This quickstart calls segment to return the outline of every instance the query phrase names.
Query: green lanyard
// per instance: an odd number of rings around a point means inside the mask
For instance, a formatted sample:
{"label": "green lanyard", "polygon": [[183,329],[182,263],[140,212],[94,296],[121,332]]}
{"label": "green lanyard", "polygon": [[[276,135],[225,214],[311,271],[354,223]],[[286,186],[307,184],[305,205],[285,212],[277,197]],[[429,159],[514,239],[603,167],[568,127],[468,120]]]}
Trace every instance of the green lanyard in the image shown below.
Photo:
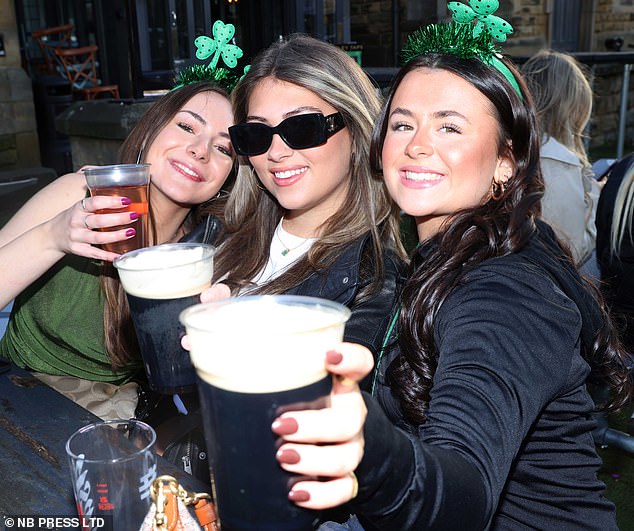
{"label": "green lanyard", "polygon": [[379,369],[382,359],[399,316],[400,310],[395,312],[395,313],[392,319],[391,323],[385,336],[383,342],[381,349],[380,349],[374,373],[372,386],[371,389],[371,395],[374,396],[376,384],[379,372]]}

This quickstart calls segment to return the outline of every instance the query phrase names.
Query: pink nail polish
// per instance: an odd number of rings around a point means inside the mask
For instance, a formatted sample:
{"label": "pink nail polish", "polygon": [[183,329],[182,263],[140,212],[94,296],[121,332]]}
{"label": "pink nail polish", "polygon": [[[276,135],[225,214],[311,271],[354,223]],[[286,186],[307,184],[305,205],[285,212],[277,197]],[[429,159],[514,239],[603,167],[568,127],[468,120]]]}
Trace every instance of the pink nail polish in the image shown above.
{"label": "pink nail polish", "polygon": [[336,365],[340,363],[341,362],[343,358],[342,354],[336,351],[332,350],[326,353],[326,362],[332,365]]}
{"label": "pink nail polish", "polygon": [[307,491],[299,490],[291,490],[288,494],[288,499],[294,502],[305,502],[310,500],[310,495]]}
{"label": "pink nail polish", "polygon": [[285,449],[277,452],[276,457],[279,462],[285,464],[297,464],[300,460],[300,456],[296,450],[290,449]]}
{"label": "pink nail polish", "polygon": [[121,198],[121,204],[124,206],[129,206],[131,204],[131,200],[128,198],[125,197]]}
{"label": "pink nail polish", "polygon": [[286,417],[282,418],[279,418],[274,421],[272,425],[272,431],[278,435],[287,435],[295,433],[298,429],[298,425],[296,420],[293,418]]}
{"label": "pink nail polish", "polygon": [[139,214],[135,212],[132,212],[129,214],[130,220],[135,220],[139,218]]}
{"label": "pink nail polish", "polygon": [[126,230],[126,237],[131,237],[135,235],[136,234],[136,230],[132,228]]}

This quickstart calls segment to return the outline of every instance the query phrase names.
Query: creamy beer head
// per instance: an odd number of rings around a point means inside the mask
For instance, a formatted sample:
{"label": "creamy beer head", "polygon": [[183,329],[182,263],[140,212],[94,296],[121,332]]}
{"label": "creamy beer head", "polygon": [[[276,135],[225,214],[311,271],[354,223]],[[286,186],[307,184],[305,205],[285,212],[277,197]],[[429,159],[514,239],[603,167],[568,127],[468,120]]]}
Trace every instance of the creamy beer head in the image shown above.
{"label": "creamy beer head", "polygon": [[176,243],[148,247],[127,253],[115,259],[114,264],[118,271],[121,282],[126,293],[139,297],[151,299],[169,299],[180,298],[198,294],[211,285],[211,280],[213,273],[213,256],[216,249],[211,246],[198,243]]}
{"label": "creamy beer head", "polygon": [[192,362],[200,378],[211,385],[233,391],[248,393],[268,393],[297,388],[313,383],[325,377],[325,353],[342,341],[345,324],[350,315],[350,310],[341,304],[317,298],[280,295],[238,297],[196,306],[186,309],[179,318],[185,326],[190,340]]}

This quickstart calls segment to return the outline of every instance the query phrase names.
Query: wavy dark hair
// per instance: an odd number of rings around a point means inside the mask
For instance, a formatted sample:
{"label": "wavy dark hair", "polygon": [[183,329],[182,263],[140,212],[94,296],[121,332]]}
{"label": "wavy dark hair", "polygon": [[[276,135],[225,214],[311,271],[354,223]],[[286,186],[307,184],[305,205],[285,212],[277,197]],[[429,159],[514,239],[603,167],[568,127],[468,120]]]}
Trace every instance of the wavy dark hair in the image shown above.
{"label": "wavy dark hair", "polygon": [[[521,97],[498,71],[475,59],[462,59],[452,55],[428,54],[413,59],[403,67],[394,80],[373,135],[371,161],[374,171],[381,172],[381,154],[387,129],[390,108],[396,89],[409,72],[423,68],[446,70],[469,82],[490,101],[499,125],[497,144],[498,155],[507,157],[513,162],[514,171],[501,198],[496,200],[491,197],[479,206],[458,211],[445,220],[438,232],[423,243],[425,250],[412,265],[412,272],[402,294],[402,308],[399,318],[399,355],[388,368],[387,377],[392,391],[397,395],[404,413],[409,420],[417,424],[425,422],[434,376],[438,362],[438,352],[434,340],[434,322],[442,304],[468,273],[485,260],[518,252],[528,243],[537,230],[536,219],[541,215],[541,199],[544,187],[539,163],[540,137],[531,97],[521,77],[510,61],[504,60],[515,76],[522,91]],[[623,365],[615,362],[623,355],[611,324],[601,302],[602,326],[593,345],[584,347],[582,354],[596,375],[606,380],[614,392],[609,408],[620,408],[627,400],[630,384]],[[559,242],[562,251],[571,264],[573,259],[564,243]],[[600,302],[600,295],[589,282],[583,281]]]}
{"label": "wavy dark hair", "polygon": [[[173,90],[162,96],[145,112],[121,146],[119,153],[119,163],[135,163],[140,157],[140,162],[144,162],[143,153],[147,153],[148,149],[162,130],[184,106],[191,99],[198,94],[206,92],[213,92],[225,97],[229,102],[229,94],[215,82],[205,81],[183,86]],[[126,297],[115,270],[111,263],[104,263],[101,270],[100,283],[104,299],[104,338],[106,351],[114,368],[120,368],[139,359],[138,345],[130,315]],[[226,199],[226,194],[193,207],[183,222],[180,231],[186,234],[202,221],[207,214],[222,216]],[[162,243],[157,241],[157,235],[152,212],[152,201],[150,196],[149,228],[151,244]],[[226,191],[230,186],[231,174],[221,189]]]}

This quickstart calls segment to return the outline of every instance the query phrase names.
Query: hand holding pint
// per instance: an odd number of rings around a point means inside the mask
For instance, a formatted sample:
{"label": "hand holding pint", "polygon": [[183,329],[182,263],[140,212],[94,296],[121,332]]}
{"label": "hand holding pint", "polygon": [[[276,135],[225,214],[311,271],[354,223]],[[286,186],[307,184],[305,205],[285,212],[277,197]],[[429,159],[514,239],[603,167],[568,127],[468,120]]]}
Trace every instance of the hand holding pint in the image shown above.
{"label": "hand holding pint", "polygon": [[191,359],[198,375],[198,384],[214,494],[223,531],[311,530],[317,515],[312,511],[299,507],[287,499],[291,484],[300,477],[282,470],[275,457],[278,441],[271,428],[274,419],[286,411],[295,410],[318,409],[327,406],[332,385],[332,378],[325,368],[325,353],[341,342],[345,325],[351,310],[335,302],[309,297],[268,295],[238,297],[194,306],[181,313],[181,321],[185,324],[191,347]]}
{"label": "hand holding pint", "polygon": [[[129,212],[138,214],[139,218],[134,227],[136,234],[131,238],[121,241],[102,244],[103,248],[108,251],[122,254],[148,245],[148,200],[150,173],[149,174],[150,164],[119,164],[106,166],[94,166],[83,169],[87,184],[91,197],[98,196],[114,196],[125,197],[130,200],[130,204],[114,211],[110,209],[98,210],[96,214],[106,214],[114,212]],[[111,231],[122,229],[126,226],[116,226],[98,230]]]}

